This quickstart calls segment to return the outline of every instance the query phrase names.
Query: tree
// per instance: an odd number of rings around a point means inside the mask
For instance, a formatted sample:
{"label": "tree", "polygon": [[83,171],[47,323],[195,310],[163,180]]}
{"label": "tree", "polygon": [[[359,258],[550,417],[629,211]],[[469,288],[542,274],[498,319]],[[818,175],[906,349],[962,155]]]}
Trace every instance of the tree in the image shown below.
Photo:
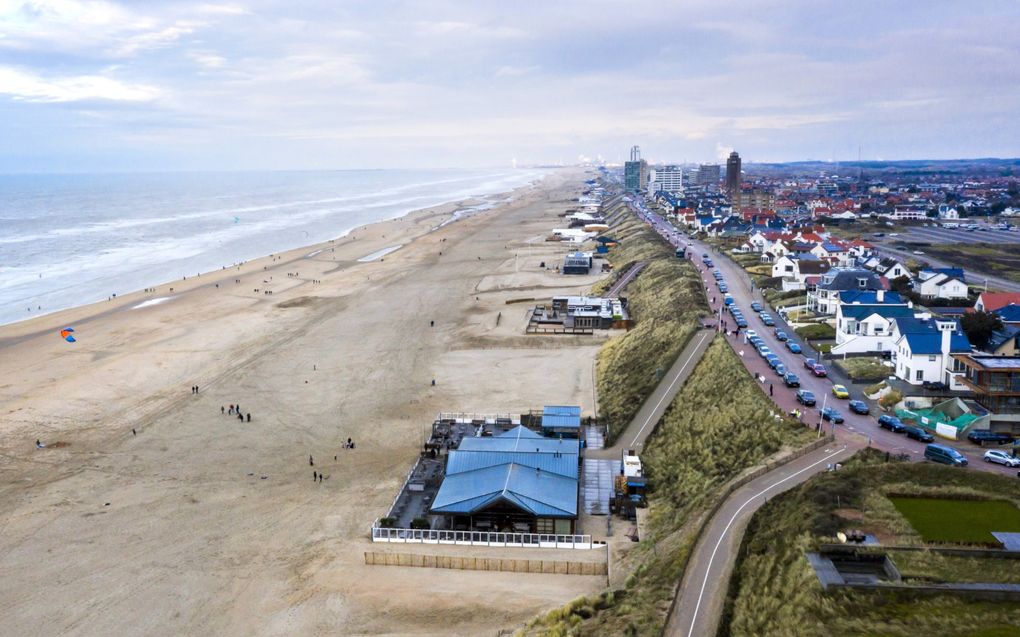
{"label": "tree", "polygon": [[970,313],[965,313],[961,319],[961,326],[972,345],[978,348],[983,348],[987,346],[993,332],[1003,328],[1003,324],[1001,318],[996,314],[988,312],[975,311]]}

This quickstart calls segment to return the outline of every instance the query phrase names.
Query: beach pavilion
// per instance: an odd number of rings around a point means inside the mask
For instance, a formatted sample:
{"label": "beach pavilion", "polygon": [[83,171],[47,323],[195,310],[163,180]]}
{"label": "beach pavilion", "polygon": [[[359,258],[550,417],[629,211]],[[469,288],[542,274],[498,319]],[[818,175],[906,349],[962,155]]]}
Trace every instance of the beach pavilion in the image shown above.
{"label": "beach pavilion", "polygon": [[457,449],[449,453],[445,477],[430,509],[430,513],[448,517],[452,529],[555,534],[574,534],[578,508],[579,445],[577,439],[550,439],[526,428],[519,426],[498,436],[490,437],[464,438]]}

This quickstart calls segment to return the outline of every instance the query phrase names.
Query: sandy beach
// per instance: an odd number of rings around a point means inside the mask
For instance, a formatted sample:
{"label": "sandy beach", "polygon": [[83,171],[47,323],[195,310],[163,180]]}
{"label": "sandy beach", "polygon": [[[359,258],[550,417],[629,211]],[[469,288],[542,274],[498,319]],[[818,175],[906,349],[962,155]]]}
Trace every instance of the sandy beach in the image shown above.
{"label": "sandy beach", "polygon": [[[341,240],[314,245],[37,319],[0,327],[0,572],[0,635],[99,635],[493,634],[574,597],[601,589],[603,577],[511,574],[365,566],[370,523],[386,511],[418,451],[422,433],[438,411],[522,412],[548,404],[581,404],[586,414],[593,411],[592,369],[598,338],[524,336],[526,304],[507,304],[507,300],[580,291],[598,277],[563,277],[538,265],[558,263],[567,247],[543,241],[582,186],[583,172],[576,169],[552,174],[538,185],[516,190],[512,201],[442,226],[458,206],[450,204],[356,230]],[[56,331],[73,324],[78,343],[66,343]],[[220,413],[236,403],[252,422]],[[312,484],[312,471],[326,474],[322,484]],[[349,436],[357,443],[354,451],[341,448]]]}

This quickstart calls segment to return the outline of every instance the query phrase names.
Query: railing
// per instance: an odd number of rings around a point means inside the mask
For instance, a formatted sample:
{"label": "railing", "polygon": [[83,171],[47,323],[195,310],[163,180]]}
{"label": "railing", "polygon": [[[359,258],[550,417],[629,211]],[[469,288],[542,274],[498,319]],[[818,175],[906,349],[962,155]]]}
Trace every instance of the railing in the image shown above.
{"label": "railing", "polygon": [[559,548],[590,549],[599,547],[603,544],[593,542],[590,535],[563,535],[551,534],[440,530],[397,528],[385,528],[374,526],[371,530],[373,542],[437,544],[450,544],[455,545],[530,548]]}

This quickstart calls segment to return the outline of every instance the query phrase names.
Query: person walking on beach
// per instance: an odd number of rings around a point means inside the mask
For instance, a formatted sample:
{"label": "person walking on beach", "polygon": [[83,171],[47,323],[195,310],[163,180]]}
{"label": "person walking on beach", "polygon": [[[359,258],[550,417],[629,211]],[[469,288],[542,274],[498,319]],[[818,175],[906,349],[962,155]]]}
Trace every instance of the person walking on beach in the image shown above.
{"label": "person walking on beach", "polygon": [[310,455],[309,458],[309,462],[310,466],[314,466],[314,463],[312,455]]}
{"label": "person walking on beach", "polygon": [[246,414],[246,418],[247,422],[251,422],[251,416],[250,412]]}
{"label": "person walking on beach", "polygon": [[313,483],[318,481],[318,473],[315,471],[313,471]]}
{"label": "person walking on beach", "polygon": [[770,396],[771,398],[774,394],[774,387],[772,382],[770,382],[769,389]]}
{"label": "person walking on beach", "polygon": [[137,434],[136,429],[132,428],[132,433],[135,437]]}
{"label": "person walking on beach", "polygon": [[237,414],[239,420],[243,422],[244,422],[244,417],[243,415],[239,410]]}
{"label": "person walking on beach", "polygon": [[225,412],[225,407],[221,406],[221,414],[222,416]]}

